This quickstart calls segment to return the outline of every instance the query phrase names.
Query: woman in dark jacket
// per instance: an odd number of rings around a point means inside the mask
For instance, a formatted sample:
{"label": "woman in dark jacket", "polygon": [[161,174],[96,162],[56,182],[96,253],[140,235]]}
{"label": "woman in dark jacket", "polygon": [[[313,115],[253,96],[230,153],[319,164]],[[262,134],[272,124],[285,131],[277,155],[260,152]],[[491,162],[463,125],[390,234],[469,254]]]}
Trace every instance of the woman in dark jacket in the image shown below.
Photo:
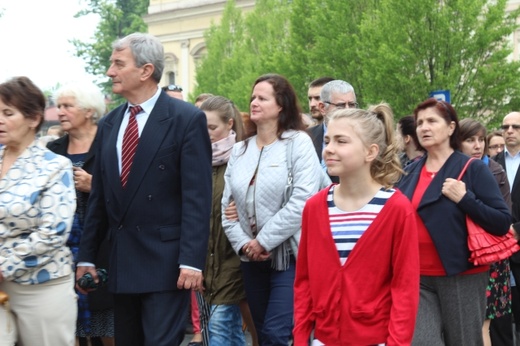
{"label": "woman in dark jacket", "polygon": [[[92,173],[98,143],[94,140],[97,130],[97,121],[104,115],[106,107],[103,95],[95,85],[81,83],[73,83],[63,86],[57,90],[54,96],[58,110],[58,114],[61,125],[66,135],[51,142],[47,146],[51,151],[69,158],[73,164],[77,201],[77,207],[71,232],[67,243],[73,254],[75,264],[83,229],[84,219],[88,200],[91,188]],[[87,338],[90,337],[93,345],[113,345],[113,308],[112,297],[105,287],[101,287],[86,296],[78,293],[78,314],[76,335],[79,339],[79,345],[87,345]],[[99,251],[100,255],[96,264],[98,268],[107,268],[108,262],[108,247],[105,243]]]}
{"label": "woman in dark jacket", "polygon": [[419,142],[426,152],[424,157],[406,168],[406,174],[397,186],[411,200],[419,215],[418,221],[421,277],[420,300],[413,342],[416,345],[476,345],[483,345],[482,334],[486,305],[486,290],[489,266],[475,266],[468,261],[470,254],[467,243],[466,215],[491,234],[504,235],[508,231],[511,221],[510,213],[492,174],[483,161],[476,160],[471,163],[461,181],[456,180],[469,158],[460,151],[460,143],[458,118],[454,109],[449,103],[431,98],[421,103],[414,111]]}
{"label": "woman in dark jacket", "polygon": [[[505,259],[491,264],[490,267],[488,285],[486,291],[487,300],[486,319],[483,328],[483,337],[486,345],[492,345],[513,344],[511,324],[511,296],[510,273],[511,275],[509,260]],[[483,161],[488,166],[492,173],[509,208],[511,207],[510,187],[508,182],[506,173],[500,165],[486,155],[488,144],[486,140],[486,128],[479,122],[473,119],[468,118],[460,120],[460,138],[462,142],[461,151],[467,155]],[[490,331],[491,320],[494,325],[500,324],[504,326],[500,333],[493,332],[493,327]]]}

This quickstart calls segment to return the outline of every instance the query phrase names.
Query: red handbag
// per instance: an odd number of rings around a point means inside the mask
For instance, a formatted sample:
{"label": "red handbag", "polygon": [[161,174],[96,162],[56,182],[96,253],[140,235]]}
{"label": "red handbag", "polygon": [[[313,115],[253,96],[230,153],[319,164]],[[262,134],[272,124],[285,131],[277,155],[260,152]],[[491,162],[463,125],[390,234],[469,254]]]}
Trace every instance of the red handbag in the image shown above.
{"label": "red handbag", "polygon": [[[468,247],[470,251],[470,256],[469,261],[472,262],[475,266],[486,265],[508,258],[514,253],[520,250],[518,243],[514,236],[513,230],[511,228],[504,236],[496,236],[485,231],[482,227],[477,224],[466,214],[466,222],[468,234]],[[461,180],[461,179],[470,163],[470,162],[476,158],[470,158],[463,168],[457,180]]]}

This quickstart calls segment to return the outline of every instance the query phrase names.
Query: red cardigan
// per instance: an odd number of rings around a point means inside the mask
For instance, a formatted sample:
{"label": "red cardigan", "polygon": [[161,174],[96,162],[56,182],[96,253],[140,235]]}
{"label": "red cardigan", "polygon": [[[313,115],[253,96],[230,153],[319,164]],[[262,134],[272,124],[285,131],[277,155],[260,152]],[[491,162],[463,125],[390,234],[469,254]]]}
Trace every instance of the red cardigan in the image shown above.
{"label": "red cardigan", "polygon": [[294,311],[295,315],[294,346],[306,346],[314,327],[314,337],[328,346],[342,345],[367,345],[384,343],[388,346],[397,345],[411,345],[419,299],[419,255],[416,222],[416,213],[408,199],[398,189],[390,198],[374,221],[357,242],[345,265],[341,266],[335,244],[331,234],[327,202],[328,187],[308,200],[303,212],[301,240],[296,264],[295,295]]}

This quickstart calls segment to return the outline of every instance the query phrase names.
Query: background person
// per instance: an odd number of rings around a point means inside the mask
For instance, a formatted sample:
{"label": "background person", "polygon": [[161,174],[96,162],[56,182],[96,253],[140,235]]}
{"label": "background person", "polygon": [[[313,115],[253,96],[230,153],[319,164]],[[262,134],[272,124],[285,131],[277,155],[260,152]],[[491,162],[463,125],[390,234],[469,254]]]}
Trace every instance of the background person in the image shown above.
{"label": "background person", "polygon": [[[57,106],[60,126],[67,134],[46,145],[50,150],[71,160],[74,172],[74,181],[76,189],[76,201],[77,205],[71,232],[67,241],[67,245],[71,249],[75,263],[77,263],[77,255],[84,228],[87,204],[91,190],[92,176],[96,155],[99,145],[94,139],[97,132],[97,122],[105,114],[106,108],[103,94],[97,87],[90,83],[80,83],[76,82],[61,86],[54,94],[54,99]],[[78,314],[76,332],[80,345],[87,345],[87,338],[90,338],[92,343],[104,345],[114,345],[114,325],[113,298],[106,287],[101,287],[92,292],[87,296],[78,291]],[[108,268],[108,245],[106,239],[103,243],[95,264],[100,268]],[[102,342],[99,338],[103,338]]]}
{"label": "background person", "polygon": [[[505,142],[505,147],[503,151],[497,153],[497,155],[491,157],[495,160],[503,167],[506,172],[511,191],[511,198],[512,206],[513,228],[518,235],[520,228],[520,175],[518,172],[520,161],[520,112],[515,112],[509,113],[503,118],[501,128],[503,138]],[[515,328],[516,340],[520,339],[520,293],[516,284],[520,281],[520,253],[517,252],[510,257],[510,265],[512,273],[511,282],[513,319],[515,324]],[[492,320],[491,326],[491,330],[495,329],[495,324]]]}
{"label": "background person", "polygon": [[[259,77],[254,83],[250,105],[251,120],[256,124],[257,134],[242,142],[237,143],[233,148],[225,175],[225,184],[221,210],[226,210],[231,201],[235,202],[239,220],[229,220],[223,216],[224,230],[235,252],[240,254],[246,294],[258,335],[260,345],[286,345],[290,341],[293,324],[293,289],[296,257],[300,231],[301,215],[305,201],[319,189],[321,181],[321,170],[309,136],[305,133],[295,92],[285,77],[274,74],[267,74]],[[292,194],[283,208],[283,192],[288,181],[287,152],[289,143],[292,143],[292,161],[293,187]]]}
{"label": "background person", "polygon": [[320,77],[316,79],[309,83],[307,97],[308,97],[309,113],[312,118],[316,123],[316,125],[321,124],[324,119],[322,114],[319,108],[319,103],[321,100],[321,91],[323,86],[327,83],[334,80],[335,78],[323,76],[325,77]]}
{"label": "background person", "polygon": [[[334,80],[325,84],[321,89],[320,96],[320,100],[318,104],[318,108],[324,120],[319,125],[309,128],[308,131],[312,139],[316,153],[323,169],[328,174],[325,162],[322,155],[325,147],[324,139],[327,129],[328,116],[334,109],[353,108],[357,108],[358,106],[354,89],[350,84],[345,81],[339,80]],[[337,177],[329,176],[331,180],[336,183],[339,181]]]}
{"label": "background person", "polygon": [[[209,322],[209,345],[244,346],[246,342],[242,327],[242,314],[245,320],[251,320],[251,316],[246,299],[242,274],[240,268],[240,259],[231,246],[222,226],[222,214],[221,203],[224,186],[224,175],[233,145],[243,139],[244,133],[241,114],[232,101],[220,96],[213,96],[205,100],[200,107],[206,114],[210,139],[212,143],[213,155],[213,197],[208,254],[204,274],[204,300],[209,306],[210,315]],[[253,344],[258,345],[256,333],[253,324],[251,331]]]}
{"label": "background person", "polygon": [[[108,114],[99,125],[96,138],[100,143],[93,175],[92,187],[78,259],[77,279],[87,272],[97,278],[95,267],[91,265],[96,259],[101,241],[108,235],[110,241],[109,290],[114,293],[115,307],[115,338],[118,344],[126,346],[140,346],[145,345],[164,346],[179,345],[183,340],[190,290],[200,290],[202,286],[202,272],[206,257],[211,205],[211,147],[204,113],[192,105],[169,96],[158,87],[164,67],[164,50],[159,40],[150,34],[134,33],[115,42],[107,75],[111,78],[113,92],[121,95],[128,101]],[[127,155],[134,147],[136,152],[132,160]]]}
{"label": "background person", "polygon": [[471,345],[482,345],[482,327],[485,319],[486,301],[485,293],[489,278],[488,265],[474,266],[469,260],[470,254],[467,243],[466,215],[488,232],[495,235],[505,235],[510,227],[511,215],[493,176],[487,166],[480,159],[471,162],[461,181],[456,180],[469,158],[460,151],[459,123],[455,109],[447,102],[430,98],[417,106],[414,111],[419,143],[426,153],[421,159],[409,165],[397,187],[410,199],[419,216],[417,220],[420,256],[420,301],[413,341],[413,345],[446,345],[450,346]]}
{"label": "background person", "polygon": [[424,155],[424,151],[421,148],[418,140],[416,131],[415,120],[413,116],[409,115],[401,118],[398,122],[397,127],[397,134],[398,140],[401,144],[402,153],[400,154],[400,158],[401,164],[403,168],[422,157]]}
{"label": "background person", "polygon": [[[489,281],[486,290],[487,303],[486,312],[486,318],[483,328],[484,346],[512,345],[513,343],[511,312],[511,295],[510,276],[511,274],[509,260],[507,259],[490,264]],[[480,123],[473,119],[466,118],[459,122],[460,130],[459,134],[461,141],[461,151],[467,155],[483,161],[490,169],[500,189],[501,193],[509,208],[511,207],[510,189],[506,174],[503,168],[496,162],[490,159],[486,154],[486,128]],[[498,333],[496,328],[498,324],[502,325]],[[493,321],[495,327],[490,331],[490,326]]]}
{"label": "background person", "polygon": [[62,137],[65,133],[61,125],[51,125],[47,130],[46,136],[55,136],[55,139]]}
{"label": "background person", "polygon": [[183,91],[182,87],[181,87],[177,85],[172,84],[162,87],[162,90],[166,92],[166,94],[170,96],[171,97],[181,100],[184,100]]}
{"label": "background person", "polygon": [[209,93],[201,93],[203,94],[199,94],[195,99],[194,104],[197,108],[200,108],[200,106],[203,102],[209,98],[214,96],[213,94]]}
{"label": "background person", "polygon": [[503,152],[503,151],[505,147],[505,141],[503,135],[501,131],[494,131],[487,135],[487,154],[489,157],[493,157],[497,155],[499,153]]}
{"label": "background person", "polygon": [[330,174],[339,177],[339,183],[321,191],[307,201],[303,214],[301,239],[297,264],[295,288],[295,315],[294,346],[307,346],[311,333],[314,329],[313,345],[410,345],[413,334],[414,321],[419,299],[419,256],[415,212],[411,204],[404,195],[392,187],[402,172],[397,154],[398,148],[394,136],[393,113],[388,105],[380,104],[367,110],[353,109],[337,110],[331,113],[325,138],[326,146],[323,154]]}
{"label": "background person", "polygon": [[2,146],[0,150],[0,290],[8,293],[11,310],[16,317],[18,345],[69,346],[74,344],[75,323],[77,315],[76,295],[73,288],[74,284],[71,251],[66,245],[76,208],[71,161],[53,153],[35,141],[36,135],[42,124],[46,100],[42,92],[26,77],[16,77],[0,84],[0,142]]}

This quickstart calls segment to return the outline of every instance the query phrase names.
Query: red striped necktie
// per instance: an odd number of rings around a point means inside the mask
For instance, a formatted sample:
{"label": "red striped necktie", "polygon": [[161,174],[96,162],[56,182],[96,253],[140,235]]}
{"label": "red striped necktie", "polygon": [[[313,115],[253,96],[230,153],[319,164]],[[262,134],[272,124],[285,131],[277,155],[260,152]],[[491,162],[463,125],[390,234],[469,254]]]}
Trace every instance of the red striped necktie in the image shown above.
{"label": "red striped necktie", "polygon": [[121,161],[122,159],[121,181],[122,187],[125,188],[128,178],[138,143],[139,139],[138,127],[136,119],[136,115],[142,111],[142,107],[138,105],[136,106],[130,106],[130,115],[128,124],[125,130],[123,139]]}

